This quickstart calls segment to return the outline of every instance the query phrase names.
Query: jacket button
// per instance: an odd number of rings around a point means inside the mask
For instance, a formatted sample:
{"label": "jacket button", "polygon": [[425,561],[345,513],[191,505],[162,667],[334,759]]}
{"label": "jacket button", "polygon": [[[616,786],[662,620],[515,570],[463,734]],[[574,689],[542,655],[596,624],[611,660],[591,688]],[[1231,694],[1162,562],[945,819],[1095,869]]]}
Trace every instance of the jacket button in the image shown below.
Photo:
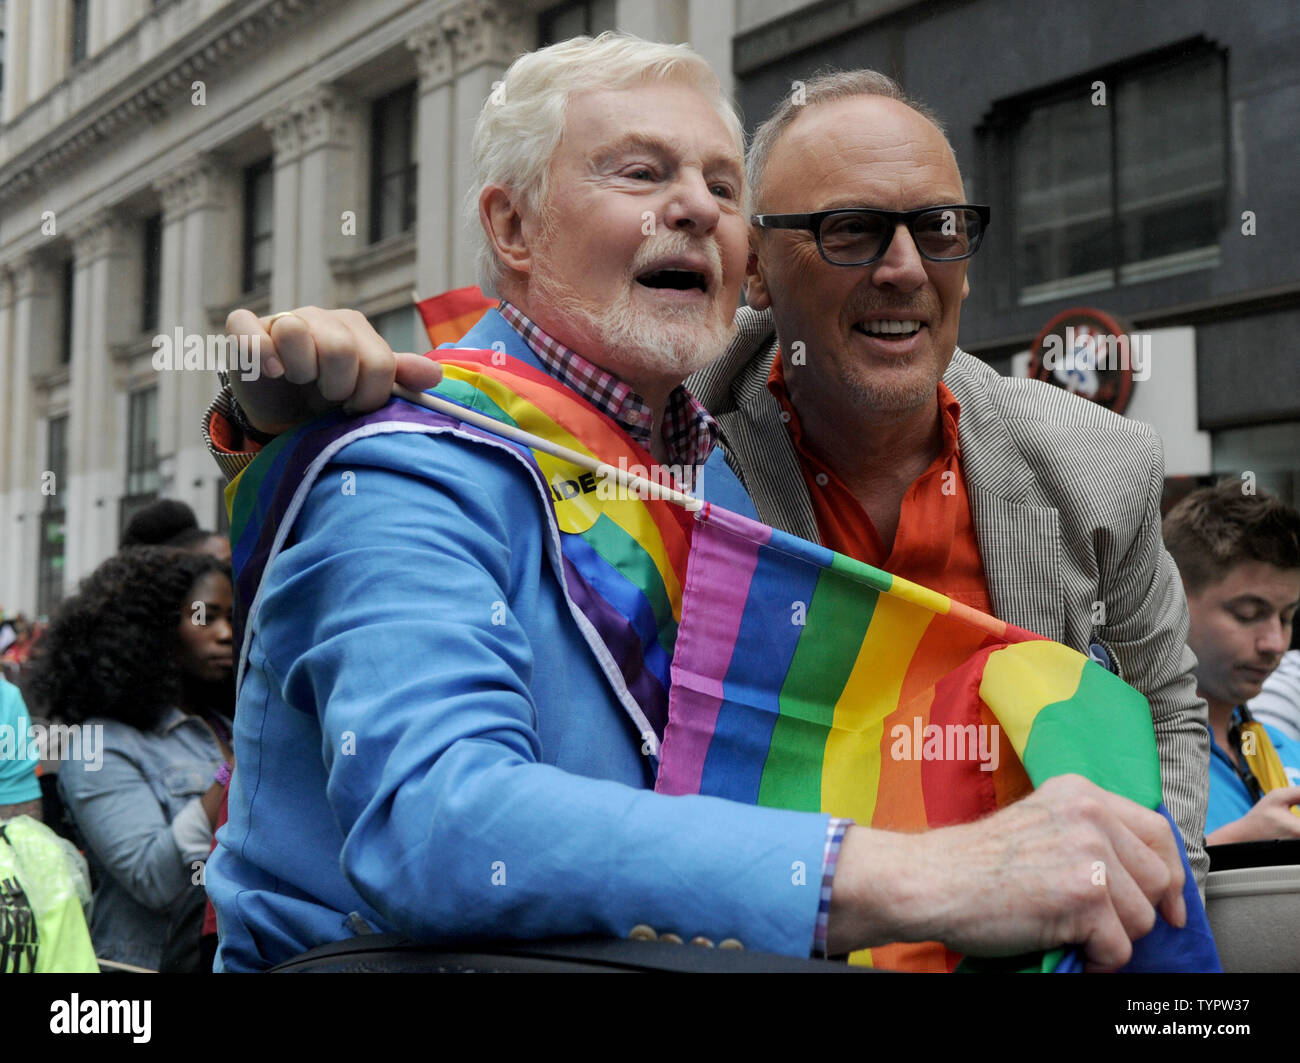
{"label": "jacket button", "polygon": [[654,929],[647,925],[643,924],[638,924],[632,928],[628,936],[630,940],[643,941],[653,941],[657,940],[657,935]]}
{"label": "jacket button", "polygon": [[727,938],[720,942],[718,946],[720,949],[739,950],[744,950],[744,946],[738,939],[732,938]]}
{"label": "jacket button", "polygon": [[714,947],[714,942],[706,937],[701,936],[697,936],[691,940],[690,944],[700,946],[711,948]]}
{"label": "jacket button", "polygon": [[659,936],[658,940],[663,943],[678,944],[683,944],[683,939],[674,933],[666,933]]}

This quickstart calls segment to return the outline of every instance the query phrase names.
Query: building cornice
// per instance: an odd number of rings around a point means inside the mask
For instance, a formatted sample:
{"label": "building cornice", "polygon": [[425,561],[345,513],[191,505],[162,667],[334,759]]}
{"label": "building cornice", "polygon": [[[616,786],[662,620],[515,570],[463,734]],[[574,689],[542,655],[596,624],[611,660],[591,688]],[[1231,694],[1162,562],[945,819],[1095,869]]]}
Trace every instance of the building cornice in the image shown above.
{"label": "building cornice", "polygon": [[401,263],[414,263],[416,251],[415,235],[412,230],[389,237],[377,243],[369,245],[357,251],[331,257],[328,262],[335,278],[351,282],[375,270]]}
{"label": "building cornice", "polygon": [[219,207],[227,205],[223,168],[211,157],[201,154],[188,159],[154,185],[162,204],[164,222],[169,223],[201,207],[212,206]]}
{"label": "building cornice", "polygon": [[[190,101],[190,85],[207,71],[222,71],[227,57],[236,52],[245,63],[253,52],[293,39],[287,34],[295,25],[336,0],[234,0],[155,57],[136,65],[126,77],[16,154],[0,168],[0,204],[22,195],[39,181],[45,181],[111,137],[115,139],[134,127],[162,120],[169,110]],[[8,133],[22,122],[22,116],[6,128]],[[130,32],[113,49],[130,42]]]}
{"label": "building cornice", "polygon": [[132,231],[132,223],[111,209],[99,212],[76,228],[70,235],[75,261],[80,265],[87,264],[107,255],[121,253],[125,248],[125,243]]}
{"label": "building cornice", "polygon": [[520,18],[517,5],[501,0],[465,0],[442,15],[440,24],[452,47],[457,72],[466,71],[487,62],[507,67],[519,54],[533,47],[528,21]]}
{"label": "building cornice", "polygon": [[34,252],[30,252],[9,263],[15,283],[13,286],[15,299],[20,300],[33,297],[51,288],[54,277],[52,266],[43,255]]}

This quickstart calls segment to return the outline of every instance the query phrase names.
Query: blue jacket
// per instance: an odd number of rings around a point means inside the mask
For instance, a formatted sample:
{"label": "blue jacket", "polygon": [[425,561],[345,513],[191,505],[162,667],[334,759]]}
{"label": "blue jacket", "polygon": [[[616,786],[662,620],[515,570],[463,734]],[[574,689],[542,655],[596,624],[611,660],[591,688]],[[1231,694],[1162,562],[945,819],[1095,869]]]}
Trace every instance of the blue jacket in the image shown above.
{"label": "blue jacket", "polygon": [[[250,627],[248,662],[235,721],[236,768],[225,826],[206,874],[221,933],[218,969],[256,971],[352,933],[358,922],[435,943],[595,933],[623,937],[638,923],[683,937],[736,938],[753,950],[807,956],[812,945],[828,816],[741,805],[715,798],[658,796],[639,732],[613,692],[573,618],[548,556],[551,531],[537,484],[514,452],[451,434],[398,433],[359,439],[337,452],[312,485],[285,548],[268,566]],[[493,311],[459,345],[482,350],[503,343],[509,356],[539,365],[518,334]],[[704,488],[711,500],[754,513],[717,451],[706,467]]]}
{"label": "blue jacket", "polygon": [[116,719],[92,718],[81,727],[96,734],[94,754],[83,742],[80,756],[67,759],[58,772],[59,791],[85,842],[96,884],[90,929],[97,957],[155,969],[189,969],[197,965],[199,932],[203,913],[202,872],[211,842],[211,827],[200,802],[222,760],[220,748],[207,724],[172,707],[153,730],[143,731]]}

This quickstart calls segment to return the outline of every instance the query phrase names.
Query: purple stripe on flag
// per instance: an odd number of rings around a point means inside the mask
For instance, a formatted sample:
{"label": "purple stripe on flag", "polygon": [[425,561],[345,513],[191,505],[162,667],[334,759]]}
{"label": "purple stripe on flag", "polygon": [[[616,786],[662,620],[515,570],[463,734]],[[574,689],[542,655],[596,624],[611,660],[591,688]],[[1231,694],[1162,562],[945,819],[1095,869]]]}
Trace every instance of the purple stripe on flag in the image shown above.
{"label": "purple stripe on flag", "polygon": [[641,638],[628,620],[593,588],[568,556],[562,558],[568,591],[575,604],[595,629],[618,667],[630,694],[642,709],[657,739],[662,739],[668,719],[668,696],[661,682],[645,664]]}
{"label": "purple stripe on flag", "polygon": [[[703,770],[723,695],[723,687],[745,610],[745,605],[761,542],[749,538],[694,535],[673,668],[673,681],[665,742],[674,742],[673,763],[662,765],[655,789],[666,794],[699,794]],[[700,572],[708,572],[713,594],[691,594]],[[702,662],[702,670],[687,672],[679,668],[677,662],[686,660]],[[755,524],[751,530],[765,532],[763,542],[771,535],[767,527]],[[700,614],[687,617],[687,603]],[[708,520],[716,510],[706,510],[703,519]]]}

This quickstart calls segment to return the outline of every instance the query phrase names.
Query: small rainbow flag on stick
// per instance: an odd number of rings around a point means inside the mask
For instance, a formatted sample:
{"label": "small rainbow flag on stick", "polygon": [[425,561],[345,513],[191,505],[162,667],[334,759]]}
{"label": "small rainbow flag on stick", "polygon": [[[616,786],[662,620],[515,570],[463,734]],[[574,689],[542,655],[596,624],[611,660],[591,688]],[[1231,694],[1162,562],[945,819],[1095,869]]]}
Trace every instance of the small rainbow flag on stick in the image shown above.
{"label": "small rainbow flag on stick", "polygon": [[482,317],[486,312],[497,305],[497,301],[486,296],[478,286],[469,286],[442,293],[422,300],[414,299],[426,329],[431,346],[435,348],[443,344],[458,342]]}
{"label": "small rainbow flag on stick", "polygon": [[[1077,773],[1142,805],[1164,812],[1154,733],[1147,699],[1101,666],[1073,650],[877,569],[732,513],[708,506],[697,514],[673,665],[669,711],[656,790],[670,794],[707,794],[760,805],[828,812],[870,827],[915,831],[978,819],[1058,774]],[[1191,873],[1187,870],[1188,927],[1177,932],[1163,922],[1137,945],[1130,969],[1219,970],[1216,951]],[[926,970],[953,970],[962,958],[934,942],[918,946],[894,945],[853,954],[852,963]],[[1078,958],[1059,950],[1026,964],[1038,970],[1068,969]]]}

